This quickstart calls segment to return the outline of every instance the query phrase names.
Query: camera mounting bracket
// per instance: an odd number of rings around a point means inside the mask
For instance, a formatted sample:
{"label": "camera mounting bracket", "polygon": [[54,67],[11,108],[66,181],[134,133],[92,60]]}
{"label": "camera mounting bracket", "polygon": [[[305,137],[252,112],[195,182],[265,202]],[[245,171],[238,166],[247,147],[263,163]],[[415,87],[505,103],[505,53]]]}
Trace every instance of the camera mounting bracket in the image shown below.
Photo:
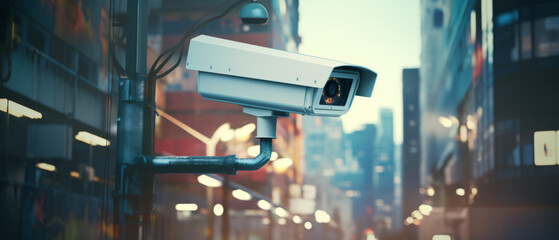
{"label": "camera mounting bracket", "polygon": [[257,117],[257,122],[256,127],[257,133],[256,138],[268,138],[273,139],[277,138],[276,133],[277,117],[289,117],[289,113],[285,112],[276,111],[265,109],[249,107],[243,106],[243,112],[247,114],[252,115]]}

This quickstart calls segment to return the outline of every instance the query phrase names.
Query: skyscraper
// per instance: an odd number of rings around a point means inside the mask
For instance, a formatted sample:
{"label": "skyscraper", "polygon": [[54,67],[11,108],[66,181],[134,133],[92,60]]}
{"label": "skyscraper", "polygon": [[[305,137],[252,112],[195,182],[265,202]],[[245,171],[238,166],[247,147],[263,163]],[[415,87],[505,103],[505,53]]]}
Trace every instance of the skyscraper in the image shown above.
{"label": "skyscraper", "polygon": [[[418,192],[420,188],[419,168],[420,164],[420,140],[419,136],[420,132],[419,125],[420,127],[419,118],[420,114],[419,103],[419,69],[403,69],[403,132],[402,163],[403,170],[402,175],[403,190],[402,199],[402,218],[405,219],[410,216],[410,213],[417,209],[421,202]],[[405,228],[404,234],[407,239],[417,239],[416,227],[411,226],[410,222],[406,222],[405,225],[409,226]]]}
{"label": "skyscraper", "polygon": [[392,109],[379,109],[379,122],[377,125],[377,133],[374,145],[374,157],[372,169],[373,175],[374,214],[373,215],[375,231],[379,237],[386,236],[393,231],[394,214],[394,201],[395,187],[394,180],[395,164],[394,153],[395,149],[393,133],[393,116]]}
{"label": "skyscraper", "polygon": [[352,184],[359,194],[353,201],[353,217],[355,224],[355,232],[359,237],[367,229],[374,229],[373,218],[375,205],[374,186],[374,173],[375,145],[377,133],[377,129],[375,125],[371,124],[366,124],[364,129],[356,131],[347,135],[347,139],[351,148],[352,156],[355,159],[358,166],[359,172],[352,173],[351,176],[347,176],[346,179],[351,179]]}
{"label": "skyscraper", "polygon": [[559,27],[559,1],[553,0],[533,1],[472,0],[468,1],[421,1],[422,53],[421,57],[420,108],[421,153],[420,182],[425,189],[423,199],[425,204],[434,205],[428,216],[413,215],[419,226],[420,239],[431,239],[434,234],[449,234],[454,239],[549,239],[559,235],[559,230],[550,224],[557,224],[556,218],[547,218],[558,214],[559,192],[556,188],[549,188],[548,183],[559,181],[559,169],[554,161],[545,166],[539,165],[535,155],[549,153],[547,148],[557,141],[537,145],[538,132],[554,133],[559,129],[557,106],[559,102],[555,89],[559,88],[556,77],[559,73]]}

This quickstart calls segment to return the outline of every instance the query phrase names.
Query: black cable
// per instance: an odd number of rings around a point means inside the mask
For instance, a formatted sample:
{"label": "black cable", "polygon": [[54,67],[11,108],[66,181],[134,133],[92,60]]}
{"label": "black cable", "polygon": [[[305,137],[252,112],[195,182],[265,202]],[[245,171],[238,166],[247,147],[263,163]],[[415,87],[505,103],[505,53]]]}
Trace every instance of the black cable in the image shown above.
{"label": "black cable", "polygon": [[[211,22],[224,16],[237,6],[247,0],[239,0],[230,6],[220,14],[214,17],[209,19],[202,23],[197,26],[193,25],[185,34],[178,44],[162,53],[158,59],[168,52],[172,50],[172,54],[168,55],[164,62],[157,67],[155,71],[149,73],[149,76],[156,76],[155,80],[159,79],[165,76],[174,70],[180,64],[180,60],[182,60],[183,51],[183,47],[186,40],[193,34],[202,27]],[[175,53],[179,46],[181,46],[181,51],[178,53],[180,54],[179,59],[172,67],[162,74],[158,75],[157,74],[161,69],[170,59]],[[199,21],[210,13],[224,6],[227,2],[211,11],[202,17],[198,19],[198,20],[195,24],[199,22]],[[157,59],[154,65],[159,61]]]}
{"label": "black cable", "polygon": [[[229,0],[222,3],[222,4],[208,12],[198,19],[187,31],[183,36],[179,42],[163,52],[155,61],[152,66],[150,70],[150,75],[156,75],[170,58],[169,56],[171,56],[175,53],[179,46],[180,46],[184,45],[184,41],[188,38],[188,36],[192,34],[192,29],[203,19],[212,13],[226,5],[228,3],[232,1],[233,0]],[[171,52],[172,50],[172,52],[160,66],[156,68],[157,65],[163,56],[166,55]],[[239,0],[239,2],[243,1],[245,0]],[[226,12],[230,11],[229,8]]]}
{"label": "black cable", "polygon": [[189,30],[185,35],[181,41],[183,41],[180,52],[179,53],[179,57],[177,61],[173,66],[163,73],[159,75],[156,75],[156,79],[159,79],[165,76],[174,70],[180,63],[182,59],[183,53],[184,40],[185,40],[189,37],[199,29],[209,23],[224,16],[230,11],[238,5],[238,4],[243,2],[242,0],[235,3],[225,10],[225,11],[218,15],[195,27],[195,28]]}
{"label": "black cable", "polygon": [[180,63],[182,59],[183,53],[183,46],[181,46],[179,53],[179,57],[176,63],[170,68],[163,73],[159,75],[155,75],[155,80],[160,79],[162,78],[174,70]]}
{"label": "black cable", "polygon": [[[179,66],[182,60],[183,56],[184,44],[187,39],[193,35],[196,31],[210,22],[220,18],[224,16],[241,3],[247,0],[238,0],[226,9],[220,14],[207,20],[204,22],[196,26],[196,24],[200,22],[205,17],[226,5],[230,1],[226,1],[216,8],[210,11],[198,19],[190,28],[184,35],[180,41],[172,47],[164,51],[156,60],[150,69],[150,71],[147,75],[147,82],[155,81],[164,77],[170,73]],[[158,73],[167,63],[174,55],[180,46],[179,57],[174,65],[161,74],[158,75]],[[155,112],[159,116],[156,108],[155,103],[146,102],[142,102]],[[163,62],[156,67],[160,59],[167,54],[167,56]]]}
{"label": "black cable", "polygon": [[[126,72],[124,68],[120,63],[116,57],[116,51],[118,50],[118,46],[122,44],[126,38],[126,34],[125,30],[123,30],[123,32],[120,38],[116,42],[111,45],[110,54],[114,64],[116,72],[121,76],[126,76]],[[123,27],[123,29],[127,29],[124,27]]]}

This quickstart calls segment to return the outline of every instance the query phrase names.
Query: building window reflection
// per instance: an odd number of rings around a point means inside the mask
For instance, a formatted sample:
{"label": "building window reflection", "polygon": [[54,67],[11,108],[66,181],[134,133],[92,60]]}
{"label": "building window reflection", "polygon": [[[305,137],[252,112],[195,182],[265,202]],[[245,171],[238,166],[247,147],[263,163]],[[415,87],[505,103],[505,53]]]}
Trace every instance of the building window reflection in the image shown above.
{"label": "building window reflection", "polygon": [[526,21],[522,22],[520,27],[521,35],[521,54],[522,60],[527,60],[532,58],[532,40],[531,33],[532,29],[530,21]]}
{"label": "building window reflection", "polygon": [[537,57],[546,57],[550,56],[559,55],[559,16],[551,16],[546,18],[536,19],[534,26],[536,54]]}
{"label": "building window reflection", "polygon": [[501,14],[496,18],[495,43],[496,45],[500,45],[502,51],[495,52],[495,60],[497,64],[505,64],[519,61],[519,27],[517,22],[518,20],[518,12],[516,10]]}

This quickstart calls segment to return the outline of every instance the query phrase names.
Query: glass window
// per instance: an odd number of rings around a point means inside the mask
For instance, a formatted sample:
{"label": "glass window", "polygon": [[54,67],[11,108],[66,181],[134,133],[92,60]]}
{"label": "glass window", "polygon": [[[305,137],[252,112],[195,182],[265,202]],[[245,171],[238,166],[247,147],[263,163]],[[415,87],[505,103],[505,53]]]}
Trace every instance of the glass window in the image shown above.
{"label": "glass window", "polygon": [[532,48],[531,29],[532,29],[530,21],[525,21],[521,23],[520,32],[521,30],[521,54],[522,60],[532,59]]}
{"label": "glass window", "polygon": [[45,46],[46,38],[45,33],[38,28],[34,25],[29,25],[28,32],[28,41],[31,45],[35,47],[40,51],[44,52],[45,50]]}
{"label": "glass window", "polygon": [[14,16],[13,27],[14,37],[21,40],[23,36],[22,24],[23,26],[22,20],[18,15]]}
{"label": "glass window", "polygon": [[441,28],[443,26],[443,22],[444,18],[443,12],[442,10],[437,8],[437,9],[434,10],[433,17],[433,26],[436,28]]}
{"label": "glass window", "polygon": [[552,16],[550,17],[543,18],[535,21],[535,51],[536,57],[546,57],[550,56],[559,55],[559,16]]}
{"label": "glass window", "polygon": [[495,45],[496,47],[494,55],[495,55],[495,64],[505,64],[513,62],[517,62],[519,58],[519,41],[518,34],[519,30],[518,24],[514,24],[512,25],[508,25],[496,30],[495,33]]}
{"label": "glass window", "polygon": [[495,143],[497,151],[495,155],[497,162],[501,168],[505,169],[507,168],[516,167],[520,166],[521,162],[520,147],[519,149],[520,136],[518,135],[520,122],[517,118],[516,120],[508,120],[497,123],[496,141]]}

